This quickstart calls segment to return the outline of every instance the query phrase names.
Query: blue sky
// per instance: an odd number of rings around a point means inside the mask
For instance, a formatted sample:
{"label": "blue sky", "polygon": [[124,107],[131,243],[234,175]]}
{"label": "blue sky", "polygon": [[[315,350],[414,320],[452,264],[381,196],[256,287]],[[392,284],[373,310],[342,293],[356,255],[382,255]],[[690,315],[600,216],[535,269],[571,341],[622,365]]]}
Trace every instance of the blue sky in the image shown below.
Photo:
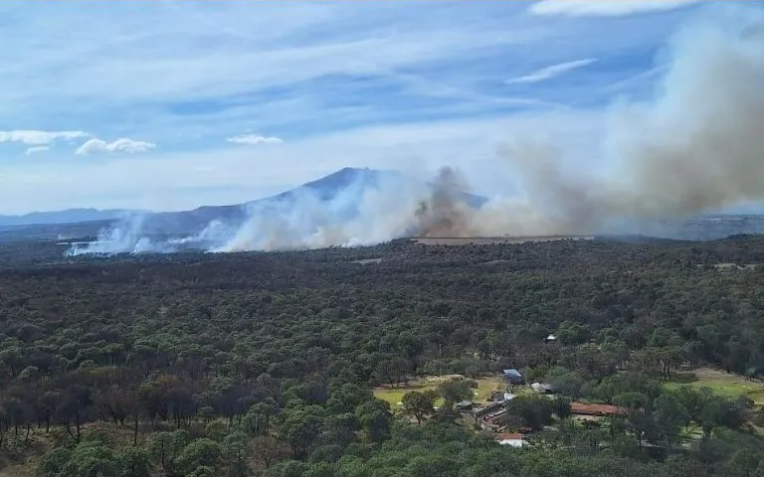
{"label": "blue sky", "polygon": [[73,207],[179,209],[240,202],[274,193],[349,165],[427,171],[448,163],[462,168],[479,191],[494,195],[509,187],[497,150],[508,135],[543,131],[572,146],[571,161],[586,165],[586,142],[595,141],[603,112],[614,98],[641,98],[650,92],[665,41],[677,27],[703,5],[689,1],[564,0],[484,2],[464,1],[317,2],[1,2],[0,149],[0,214]]}

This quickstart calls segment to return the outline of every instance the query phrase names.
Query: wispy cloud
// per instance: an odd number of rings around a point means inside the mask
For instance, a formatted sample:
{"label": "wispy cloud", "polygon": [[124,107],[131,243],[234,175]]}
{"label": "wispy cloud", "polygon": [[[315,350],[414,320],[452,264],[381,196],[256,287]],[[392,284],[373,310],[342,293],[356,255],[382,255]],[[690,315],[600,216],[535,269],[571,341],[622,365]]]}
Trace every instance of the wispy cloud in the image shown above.
{"label": "wispy cloud", "polygon": [[132,153],[136,153],[145,152],[155,147],[156,144],[144,141],[140,141],[127,138],[121,138],[111,142],[107,142],[97,138],[92,138],[83,144],[76,150],[76,154],[81,155],[97,153],[113,153],[117,152]]}
{"label": "wispy cloud", "polygon": [[[612,94],[608,86],[623,84],[618,93],[630,94],[635,87],[624,80],[652,69],[655,52],[688,13],[681,9],[647,17],[636,15],[592,19],[554,11],[550,2],[380,2],[265,2],[253,14],[252,5],[240,2],[149,2],[138,7],[125,1],[107,4],[0,2],[0,18],[11,18],[0,54],[0,129],[0,140],[7,142],[0,155],[0,173],[19,179],[0,188],[0,207],[42,208],[77,206],[172,209],[245,201],[277,186],[293,185],[344,166],[395,167],[408,164],[457,162],[465,157],[497,160],[495,150],[516,125],[513,118],[577,108],[563,131],[587,122],[581,117],[598,111]],[[51,146],[44,160],[18,160],[27,147]],[[597,59],[596,73],[574,70],[579,59]],[[263,157],[256,172],[252,169],[251,151]],[[508,77],[529,87],[506,88]],[[640,76],[639,88],[647,88],[654,78]],[[82,154],[103,154],[98,161],[81,160]],[[9,131],[22,125],[41,131]],[[571,81],[544,81],[563,74]],[[35,197],[23,203],[12,198]],[[585,73],[586,81],[572,81]]]}
{"label": "wispy cloud", "polygon": [[25,153],[26,155],[30,155],[44,152],[49,150],[51,148],[48,146],[34,146],[26,149]]}
{"label": "wispy cloud", "polygon": [[16,142],[34,146],[48,145],[58,140],[71,140],[79,138],[92,136],[84,131],[55,131],[33,130],[11,130],[9,131],[0,131],[0,143],[5,142]]}
{"label": "wispy cloud", "polygon": [[533,83],[548,80],[557,77],[573,70],[581,68],[596,62],[596,59],[588,58],[589,59],[584,59],[560,63],[542,68],[528,74],[508,80],[507,83]]}
{"label": "wispy cloud", "polygon": [[267,136],[256,134],[244,134],[231,137],[227,138],[227,142],[236,144],[245,145],[272,144],[280,144],[284,141],[280,138],[271,136]]}
{"label": "wispy cloud", "polygon": [[669,10],[689,5],[699,0],[576,0],[542,0],[535,3],[528,8],[532,14],[541,15],[593,16],[622,16],[634,14]]}

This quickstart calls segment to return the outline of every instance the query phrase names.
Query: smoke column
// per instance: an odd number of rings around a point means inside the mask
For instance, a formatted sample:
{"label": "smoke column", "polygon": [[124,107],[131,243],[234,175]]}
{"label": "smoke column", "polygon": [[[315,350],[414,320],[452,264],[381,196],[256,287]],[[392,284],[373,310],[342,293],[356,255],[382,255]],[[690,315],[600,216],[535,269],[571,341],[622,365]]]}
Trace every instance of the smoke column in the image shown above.
{"label": "smoke column", "polygon": [[531,137],[510,137],[500,153],[515,170],[523,191],[522,199],[511,201],[491,201],[476,212],[464,214],[462,210],[450,216],[453,235],[488,235],[495,234],[528,235],[594,233],[606,231],[615,224],[625,221],[644,226],[658,219],[687,217],[711,210],[718,210],[744,202],[764,199],[764,20],[757,9],[710,8],[680,31],[669,44],[667,69],[650,102],[614,105],[609,111],[607,127],[602,136],[600,164],[608,168],[606,175],[578,176],[564,173],[565,153],[552,142]]}
{"label": "smoke column", "polygon": [[[612,231],[616,224],[628,223],[644,228],[658,219],[687,217],[745,202],[764,199],[764,22],[757,8],[710,8],[677,33],[668,46],[666,69],[649,102],[621,103],[611,107],[592,162],[605,169],[597,174],[575,176],[564,171],[567,153],[551,140],[509,134],[499,153],[516,174],[506,182],[519,183],[522,193],[516,198],[490,200],[478,208],[468,202],[468,185],[457,170],[445,168],[430,182],[405,177],[385,180],[376,187],[349,187],[329,202],[307,193],[289,202],[256,207],[248,212],[248,219],[231,231],[215,223],[198,236],[215,237],[209,251],[278,250],[373,244],[405,236],[457,236],[590,234]],[[133,223],[126,230],[111,230],[98,242],[75,253],[114,251],[171,250],[173,243],[158,245],[142,241]],[[200,237],[191,237],[177,240],[192,242]]]}

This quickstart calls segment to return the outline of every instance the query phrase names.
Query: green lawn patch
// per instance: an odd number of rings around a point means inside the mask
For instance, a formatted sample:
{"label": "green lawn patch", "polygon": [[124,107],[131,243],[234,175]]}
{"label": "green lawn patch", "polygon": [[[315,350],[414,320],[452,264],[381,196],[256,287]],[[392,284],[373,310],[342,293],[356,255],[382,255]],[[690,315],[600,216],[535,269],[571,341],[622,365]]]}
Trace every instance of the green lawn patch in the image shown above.
{"label": "green lawn patch", "polygon": [[756,404],[764,405],[764,383],[748,380],[744,377],[723,371],[706,368],[702,368],[689,373],[681,373],[671,380],[664,382],[664,388],[671,390],[675,390],[682,386],[690,386],[696,389],[704,388],[705,387],[710,389],[716,394],[721,396],[730,397],[746,396],[753,400]]}
{"label": "green lawn patch", "polygon": [[[436,388],[440,382],[459,376],[434,376],[421,378],[410,383],[406,386],[394,387],[387,385],[374,388],[373,392],[376,398],[383,400],[389,403],[392,409],[396,409],[405,394],[411,391],[417,391],[422,392]],[[484,403],[493,392],[499,390],[504,390],[506,386],[501,376],[489,376],[476,379],[478,384],[473,401],[479,403]],[[441,405],[440,399],[435,406]]]}

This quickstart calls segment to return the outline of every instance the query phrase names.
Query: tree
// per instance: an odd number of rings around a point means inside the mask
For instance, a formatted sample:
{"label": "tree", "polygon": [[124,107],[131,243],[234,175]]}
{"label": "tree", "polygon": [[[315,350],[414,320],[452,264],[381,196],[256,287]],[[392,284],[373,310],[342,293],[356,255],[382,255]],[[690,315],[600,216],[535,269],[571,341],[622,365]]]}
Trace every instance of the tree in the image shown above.
{"label": "tree", "polygon": [[285,412],[285,418],[279,428],[279,435],[281,439],[289,444],[296,457],[301,458],[306,456],[311,447],[313,447],[322,430],[323,416],[317,413],[315,406],[311,406],[304,409],[295,409]]}
{"label": "tree", "polygon": [[550,424],[553,411],[554,403],[546,398],[538,396],[519,396],[512,400],[507,405],[507,413],[511,416],[516,416],[522,419],[523,425],[531,428],[537,431],[543,430],[546,424]]}
{"label": "tree", "polygon": [[72,453],[69,449],[61,447],[57,447],[43,455],[36,470],[37,477],[57,477],[61,476],[65,467],[69,461]]}
{"label": "tree", "polygon": [[405,394],[402,399],[403,411],[405,415],[416,418],[417,422],[421,424],[424,419],[430,417],[435,413],[433,396],[429,393],[424,393],[417,391],[412,391]]}
{"label": "tree", "polygon": [[249,443],[248,436],[239,430],[225,437],[222,446],[222,456],[227,468],[227,477],[244,477],[249,475],[249,468],[247,462],[247,458],[250,454],[249,449]]}
{"label": "tree", "polygon": [[81,477],[108,477],[124,475],[124,470],[121,466],[121,463],[109,448],[105,446],[103,442],[96,440],[91,441],[83,441],[76,445],[72,452],[69,460],[64,467],[62,474],[66,476]]}
{"label": "tree", "polygon": [[181,475],[193,475],[198,469],[206,467],[212,469],[216,469],[219,465],[222,452],[221,446],[217,443],[207,438],[201,438],[193,441],[185,447],[176,459],[176,466]]}
{"label": "tree", "polygon": [[356,408],[355,413],[365,433],[368,440],[372,442],[381,442],[389,436],[392,417],[388,403],[377,399],[373,399],[364,403]]}
{"label": "tree", "polygon": [[725,467],[726,475],[730,477],[761,477],[764,473],[764,457],[760,451],[749,449],[739,449],[727,463]]}
{"label": "tree", "polygon": [[438,394],[443,398],[445,407],[452,407],[458,402],[472,399],[474,395],[473,389],[477,387],[477,383],[474,381],[461,378],[455,378],[441,383],[438,385],[437,390]]}
{"label": "tree", "polygon": [[562,397],[557,397],[553,402],[553,411],[556,416],[560,419],[565,419],[569,418],[572,414],[572,404],[568,398]]}
{"label": "tree", "polygon": [[655,402],[654,407],[655,417],[656,421],[671,444],[678,444],[681,433],[681,428],[686,427],[690,422],[690,414],[677,397],[670,393],[663,393]]}
{"label": "tree", "polygon": [[634,411],[644,409],[647,407],[649,401],[648,397],[641,393],[637,392],[627,392],[613,397],[613,404]]}
{"label": "tree", "polygon": [[254,405],[248,411],[243,420],[244,428],[250,436],[258,436],[267,435],[270,431],[272,420],[278,411],[274,402],[269,401],[267,402],[261,402]]}
{"label": "tree", "polygon": [[191,440],[187,432],[183,430],[177,430],[173,432],[163,432],[155,433],[149,442],[148,449],[149,454],[154,461],[160,464],[165,473],[170,476],[177,474],[177,459]]}
{"label": "tree", "polygon": [[117,457],[120,463],[121,471],[121,477],[150,477],[150,458],[148,452],[141,448],[133,446],[130,446],[123,450]]}

